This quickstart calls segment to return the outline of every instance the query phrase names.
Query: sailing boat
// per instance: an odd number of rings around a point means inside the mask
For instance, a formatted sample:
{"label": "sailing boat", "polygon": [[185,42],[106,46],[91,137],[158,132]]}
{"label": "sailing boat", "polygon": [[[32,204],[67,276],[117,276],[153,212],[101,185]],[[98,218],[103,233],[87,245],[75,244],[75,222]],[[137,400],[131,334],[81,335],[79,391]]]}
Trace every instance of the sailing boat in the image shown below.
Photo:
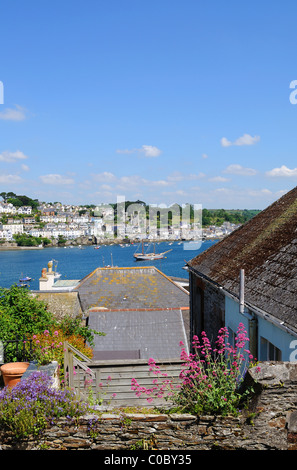
{"label": "sailing boat", "polygon": [[173,250],[168,250],[162,253],[156,253],[155,250],[155,243],[154,246],[154,251],[151,253],[144,253],[143,246],[143,240],[142,243],[142,252],[140,253],[134,253],[134,255],[133,255],[136,261],[150,261],[154,260],[163,259],[165,254],[171,251]]}

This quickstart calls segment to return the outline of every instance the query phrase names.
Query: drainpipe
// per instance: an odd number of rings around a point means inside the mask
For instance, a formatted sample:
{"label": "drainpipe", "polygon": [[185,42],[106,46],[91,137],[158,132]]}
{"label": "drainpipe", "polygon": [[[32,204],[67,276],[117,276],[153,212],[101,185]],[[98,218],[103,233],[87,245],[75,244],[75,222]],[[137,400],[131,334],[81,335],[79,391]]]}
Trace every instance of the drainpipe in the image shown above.
{"label": "drainpipe", "polygon": [[244,269],[240,269],[240,285],[239,302],[239,310],[241,314],[244,314]]}
{"label": "drainpipe", "polygon": [[240,281],[239,304],[239,308],[240,314],[244,315],[248,320],[248,325],[249,345],[249,349],[254,358],[258,356],[257,351],[257,320],[254,315],[251,314],[247,311],[245,311],[244,300],[245,287],[244,289],[245,276],[244,269],[240,269]]}

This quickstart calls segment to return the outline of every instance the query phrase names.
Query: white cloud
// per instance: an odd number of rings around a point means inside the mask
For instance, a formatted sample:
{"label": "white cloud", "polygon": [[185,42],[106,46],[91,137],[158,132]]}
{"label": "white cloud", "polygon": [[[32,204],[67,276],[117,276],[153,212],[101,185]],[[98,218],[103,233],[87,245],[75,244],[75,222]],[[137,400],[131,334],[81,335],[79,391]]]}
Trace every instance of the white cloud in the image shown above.
{"label": "white cloud", "polygon": [[229,194],[233,194],[234,191],[232,189],[228,188],[221,187],[223,188],[219,188],[215,189],[215,192],[218,193]]}
{"label": "white cloud", "polygon": [[201,172],[197,174],[191,174],[185,175],[180,172],[176,171],[169,175],[167,179],[171,182],[186,181],[191,181],[200,179],[205,177],[205,174]]}
{"label": "white cloud", "polygon": [[164,187],[169,186],[172,184],[171,182],[164,180],[149,181],[145,180],[145,184],[149,186],[151,185],[152,186]]}
{"label": "white cloud", "polygon": [[144,156],[149,158],[153,158],[157,157],[162,153],[161,150],[154,146],[148,145],[142,145],[142,147],[129,150],[130,149],[122,150],[117,150],[117,153],[128,154],[137,153],[144,154]]}
{"label": "white cloud", "polygon": [[136,152],[138,150],[136,149],[131,149],[133,150],[125,149],[120,149],[116,150],[117,153],[126,154],[131,154]]}
{"label": "white cloud", "polygon": [[279,168],[275,168],[271,170],[266,172],[266,175],[270,177],[296,177],[297,175],[297,168],[291,169],[284,165],[283,165]]}
{"label": "white cloud", "polygon": [[247,191],[247,195],[254,197],[268,196],[272,195],[272,191],[268,189],[264,188],[265,189],[255,190],[249,190]]}
{"label": "white cloud", "polygon": [[69,185],[74,183],[74,180],[71,178],[63,176],[59,174],[46,174],[48,175],[44,175],[40,176],[41,181],[45,184],[56,185]]}
{"label": "white cloud", "polygon": [[209,179],[209,181],[214,182],[225,182],[229,181],[229,179],[221,176],[215,176],[217,177],[213,177]]}
{"label": "white cloud", "polygon": [[0,161],[10,162],[14,162],[18,160],[25,159],[27,159],[27,156],[23,154],[23,152],[19,151],[13,152],[5,151],[0,154]]}
{"label": "white cloud", "polygon": [[203,159],[207,159],[208,157],[208,155],[204,153],[203,155],[202,153],[202,157]]}
{"label": "white cloud", "polygon": [[265,188],[261,189],[245,189],[245,191],[237,190],[235,190],[231,188],[222,187],[214,190],[215,193],[218,193],[232,196],[233,199],[239,200],[242,196],[249,197],[254,197],[262,199],[268,196],[273,196],[273,194],[271,190]]}
{"label": "white cloud", "polygon": [[241,165],[237,164],[230,164],[224,171],[224,173],[239,175],[247,176],[251,176],[257,174],[257,172],[255,169],[242,167]]}
{"label": "white cloud", "polygon": [[0,175],[0,183],[7,184],[13,184],[18,183],[23,180],[22,179],[19,175],[13,175],[10,174],[6,175]]}
{"label": "white cloud", "polygon": [[252,136],[248,134],[244,134],[244,135],[240,137],[236,140],[233,142],[229,141],[226,137],[223,137],[221,140],[221,145],[224,147],[228,147],[233,145],[236,146],[246,146],[253,145],[261,139],[259,138],[261,137],[257,136],[252,137]]}
{"label": "white cloud", "polygon": [[25,164],[22,164],[21,167],[23,171],[29,171],[29,166]]}
{"label": "white cloud", "polygon": [[227,138],[223,137],[221,140],[221,144],[223,147],[227,147],[232,145],[232,142],[228,141]]}
{"label": "white cloud", "polygon": [[131,186],[135,187],[136,186],[143,186],[150,187],[148,186],[160,187],[164,187],[169,186],[172,184],[170,181],[164,180],[148,180],[139,176],[140,175],[133,175],[129,176],[124,176],[118,179],[118,188],[123,189],[130,189]]}
{"label": "white cloud", "polygon": [[125,187],[129,188],[129,186],[136,186],[145,184],[145,180],[141,177],[138,175],[132,175],[130,176],[123,176],[119,178],[118,183],[119,187]]}
{"label": "white cloud", "polygon": [[0,112],[0,119],[2,120],[21,121],[25,119],[26,117],[25,113],[25,109],[17,105],[16,104],[16,109],[10,108],[6,108],[4,111]]}
{"label": "white cloud", "polygon": [[140,151],[144,153],[146,157],[157,157],[161,154],[161,150],[154,146],[147,145],[143,145],[141,150]]}
{"label": "white cloud", "polygon": [[93,175],[93,179],[97,182],[103,183],[101,186],[102,189],[111,189],[111,184],[113,184],[115,189],[123,191],[128,191],[132,188],[153,187],[164,187],[171,186],[175,180],[171,181],[170,179],[150,180],[143,177],[139,175],[129,175],[118,177],[112,173],[106,172],[101,173]]}
{"label": "white cloud", "polygon": [[103,173],[93,174],[93,179],[94,177],[95,181],[106,183],[107,182],[111,182],[116,180],[116,178],[114,174],[110,172],[101,172]]}

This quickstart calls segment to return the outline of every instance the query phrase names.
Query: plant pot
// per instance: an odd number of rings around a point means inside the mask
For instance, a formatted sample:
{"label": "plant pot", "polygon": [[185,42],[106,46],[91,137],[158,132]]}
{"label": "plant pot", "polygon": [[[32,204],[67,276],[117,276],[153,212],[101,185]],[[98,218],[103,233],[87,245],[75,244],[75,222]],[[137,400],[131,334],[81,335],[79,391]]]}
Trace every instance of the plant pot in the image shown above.
{"label": "plant pot", "polygon": [[6,386],[13,387],[19,382],[20,382],[22,376],[27,369],[30,363],[26,362],[13,362],[11,363],[7,363],[3,365],[0,367],[1,373],[3,377],[5,387]]}

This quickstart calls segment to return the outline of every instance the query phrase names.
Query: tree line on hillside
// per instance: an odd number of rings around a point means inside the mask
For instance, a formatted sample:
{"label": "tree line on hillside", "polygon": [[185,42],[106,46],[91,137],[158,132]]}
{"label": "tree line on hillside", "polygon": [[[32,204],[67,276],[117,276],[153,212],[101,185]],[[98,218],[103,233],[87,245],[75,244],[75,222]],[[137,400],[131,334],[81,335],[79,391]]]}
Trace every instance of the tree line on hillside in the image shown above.
{"label": "tree line on hillside", "polygon": [[[236,209],[229,210],[223,209],[208,209],[204,208],[202,211],[202,226],[205,227],[212,225],[221,226],[224,222],[228,222],[232,224],[243,224],[252,218],[260,212],[260,210],[254,209],[242,209],[244,210]],[[150,206],[143,201],[138,200],[136,201],[125,201],[123,204],[126,212],[130,205],[135,204],[142,205],[145,209],[147,219],[149,219]],[[157,220],[160,221],[163,212],[167,218],[169,226],[171,225],[173,220],[172,212],[170,212],[170,206],[167,208],[158,208]],[[190,204],[187,205],[190,206],[190,221],[194,222],[194,206]],[[118,204],[108,204],[113,208],[115,216],[115,222],[117,218],[117,214]],[[179,208],[180,213],[180,217],[182,217],[182,206],[177,204],[174,205]]]}
{"label": "tree line on hillside", "polygon": [[31,208],[36,210],[39,205],[39,203],[38,199],[32,199],[29,197],[25,195],[16,195],[15,193],[11,192],[1,192],[0,195],[5,203],[10,203],[15,207],[29,206],[33,207]]}
{"label": "tree line on hillside", "polygon": [[[212,225],[220,226],[225,222],[229,222],[233,224],[243,224],[260,212],[260,210],[254,209],[243,209],[245,210],[235,209],[230,210],[222,209],[208,209],[204,208],[202,211],[202,226],[205,227]],[[25,195],[18,195],[13,192],[1,192],[0,195],[4,202],[11,203],[14,207],[31,206],[33,210],[37,210],[39,203],[38,199],[33,199]],[[137,201],[125,201],[123,207],[127,211],[128,207],[134,204],[141,205],[144,207],[147,219],[149,219],[150,208],[153,207],[138,199]],[[163,213],[168,221],[168,225],[171,225],[173,221],[173,214],[170,210],[170,208],[162,208],[158,208],[157,218],[159,222]],[[94,211],[95,205],[91,205],[77,206],[84,208],[80,210],[80,216],[90,210],[90,215],[94,215]],[[114,211],[114,221],[117,222],[117,216],[118,204],[116,203],[107,204],[112,207]],[[193,222],[194,218],[194,206],[190,204],[186,204],[190,207],[190,221]],[[182,216],[182,206],[175,203],[175,207],[178,207],[180,212],[180,216]]]}
{"label": "tree line on hillside", "polygon": [[260,212],[260,210],[246,210],[248,209],[240,210],[236,210],[214,209],[202,209],[202,226],[204,227],[212,225],[221,226],[225,222],[229,222],[233,224],[243,224],[252,218]]}

